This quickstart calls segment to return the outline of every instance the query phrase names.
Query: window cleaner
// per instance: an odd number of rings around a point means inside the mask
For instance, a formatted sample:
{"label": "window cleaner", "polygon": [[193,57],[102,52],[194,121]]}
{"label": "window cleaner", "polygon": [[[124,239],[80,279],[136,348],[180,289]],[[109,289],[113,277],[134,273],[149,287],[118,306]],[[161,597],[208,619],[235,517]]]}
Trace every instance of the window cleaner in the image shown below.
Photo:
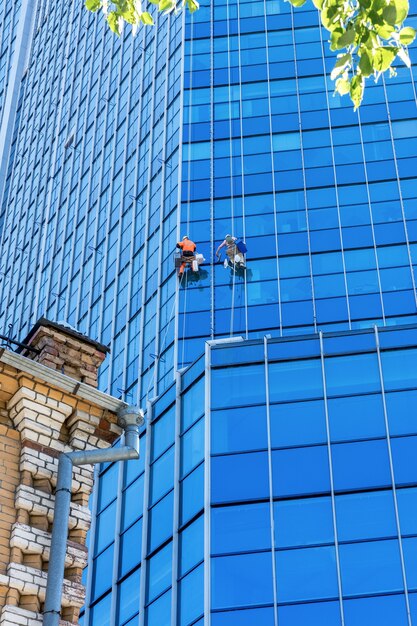
{"label": "window cleaner", "polygon": [[192,271],[198,273],[199,271],[199,266],[204,260],[203,255],[196,253],[196,244],[186,235],[182,238],[182,242],[178,242],[176,246],[181,252],[176,259],[176,268],[179,264],[178,278],[182,278],[185,269],[187,265],[190,265]]}
{"label": "window cleaner", "polygon": [[227,233],[223,242],[217,247],[216,255],[220,261],[221,258],[220,251],[223,247],[226,247],[226,253],[227,257],[224,262],[224,268],[230,267],[235,270],[239,269],[243,269],[246,267],[245,260],[245,254],[247,250],[246,244],[242,241],[238,241],[238,239]]}

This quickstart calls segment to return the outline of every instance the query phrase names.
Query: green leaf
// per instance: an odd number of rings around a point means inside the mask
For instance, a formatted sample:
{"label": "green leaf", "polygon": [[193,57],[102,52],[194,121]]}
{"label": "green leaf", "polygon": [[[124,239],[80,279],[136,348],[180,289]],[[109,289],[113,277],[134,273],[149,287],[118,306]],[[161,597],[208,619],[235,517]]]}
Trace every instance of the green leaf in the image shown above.
{"label": "green leaf", "polygon": [[347,65],[351,63],[352,58],[350,53],[347,53],[338,59],[331,73],[331,79],[333,80],[338,76],[344,72]]}
{"label": "green leaf", "polygon": [[307,0],[287,0],[295,7],[300,7],[304,5],[306,1]]}
{"label": "green leaf", "polygon": [[[187,6],[189,10],[190,13],[194,13],[195,11],[199,9],[199,2],[196,0],[187,0]],[[303,1],[303,5],[304,3],[305,0]],[[302,5],[297,5],[300,6]]]}
{"label": "green leaf", "polygon": [[332,31],[339,27],[339,12],[336,6],[331,6],[329,7],[325,7],[321,12],[321,20],[323,25],[327,30]]}
{"label": "green leaf", "polygon": [[312,0],[314,5],[315,5],[318,10],[322,10],[323,4],[324,4],[324,0]]}
{"label": "green leaf", "polygon": [[350,86],[350,95],[351,99],[354,104],[354,112],[360,107],[363,97],[365,82],[362,76],[356,75],[352,79]]}
{"label": "green leaf", "polygon": [[397,10],[395,5],[391,3],[390,5],[386,6],[383,10],[382,15],[385,22],[390,25],[394,26],[397,22]]}
{"label": "green leaf", "polygon": [[150,13],[148,12],[143,12],[142,14],[141,12],[140,18],[143,24],[151,26],[154,25],[154,21]]}
{"label": "green leaf", "polygon": [[408,14],[409,10],[409,1],[407,0],[392,0],[391,4],[395,4],[396,16],[396,20],[395,24],[398,25],[402,24],[406,18]]}
{"label": "green leaf", "polygon": [[399,48],[397,53],[399,58],[403,61],[405,65],[409,68],[411,67],[411,61],[407,51],[403,48]]}
{"label": "green leaf", "polygon": [[356,35],[355,29],[354,28],[352,24],[349,24],[348,28],[346,30],[343,34],[338,40],[338,47],[341,48],[347,47],[353,43],[355,39]]}
{"label": "green leaf", "polygon": [[339,78],[336,82],[335,87],[337,92],[342,96],[350,92],[350,81],[346,79],[342,78]]}
{"label": "green leaf", "polygon": [[410,27],[405,27],[400,30],[399,35],[399,39],[400,43],[404,45],[408,45],[412,43],[414,40],[416,36],[416,32],[414,28]]}
{"label": "green leaf", "polygon": [[367,49],[361,47],[361,55],[359,63],[359,67],[361,74],[365,77],[369,77],[373,72],[372,62],[370,54]]}
{"label": "green leaf", "polygon": [[101,0],[85,0],[85,5],[88,10],[92,12],[94,12],[101,8]]}
{"label": "green leaf", "polygon": [[383,38],[384,39],[390,39],[395,31],[395,27],[384,21],[382,25],[377,24],[375,25],[375,29],[379,37]]}
{"label": "green leaf", "polygon": [[175,2],[174,4],[173,0],[160,0],[159,5],[159,11],[169,11],[175,7]]}
{"label": "green leaf", "polygon": [[382,72],[388,69],[395,58],[399,49],[391,47],[380,47],[375,49],[371,58],[372,63],[373,67],[376,71]]}
{"label": "green leaf", "polygon": [[116,35],[120,36],[119,21],[119,17],[120,17],[117,12],[114,11],[107,14],[106,18],[110,28]]}

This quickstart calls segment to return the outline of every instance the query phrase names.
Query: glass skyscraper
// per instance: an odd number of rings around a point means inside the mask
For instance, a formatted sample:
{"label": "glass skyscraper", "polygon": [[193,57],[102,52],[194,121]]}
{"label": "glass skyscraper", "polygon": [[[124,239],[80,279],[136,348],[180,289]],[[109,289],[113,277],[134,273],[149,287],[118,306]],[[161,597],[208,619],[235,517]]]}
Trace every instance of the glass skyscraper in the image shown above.
{"label": "glass skyscraper", "polygon": [[[417,626],[417,478],[416,474],[417,314],[417,108],[415,68],[398,67],[398,77],[369,84],[361,110],[354,114],[350,100],[335,95],[328,75],[334,60],[313,5],[294,10],[284,1],[215,0],[191,16],[158,17],[156,29],[142,29],[134,40],[127,28],[120,40],[108,31],[103,19],[88,14],[78,3],[38,2],[28,63],[12,85],[17,94],[2,200],[0,328],[21,339],[40,315],[66,322],[112,348],[112,355],[101,369],[100,388],[148,408],[140,461],[102,468],[95,498],[83,626],[192,626],[245,626],[257,623],[267,626]],[[172,255],[177,241],[189,234],[206,260],[198,277],[189,272],[180,284],[176,278]],[[234,273],[217,262],[214,251],[227,233],[244,238],[248,248],[246,272]]]}

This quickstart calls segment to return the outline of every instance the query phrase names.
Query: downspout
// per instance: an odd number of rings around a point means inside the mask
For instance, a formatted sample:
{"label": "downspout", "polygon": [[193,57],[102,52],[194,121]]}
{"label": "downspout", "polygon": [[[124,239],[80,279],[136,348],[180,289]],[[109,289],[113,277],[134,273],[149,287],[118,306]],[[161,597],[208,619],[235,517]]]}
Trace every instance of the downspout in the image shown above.
{"label": "downspout", "polygon": [[143,410],[135,406],[129,406],[118,411],[118,425],[124,429],[124,446],[119,448],[111,448],[103,450],[93,450],[75,451],[68,453],[61,453],[59,457],[54,516],[44,611],[43,626],[59,626],[60,618],[62,589],[63,585],[71,498],[72,474],[73,466],[130,460],[139,458],[139,428],[144,422]]}

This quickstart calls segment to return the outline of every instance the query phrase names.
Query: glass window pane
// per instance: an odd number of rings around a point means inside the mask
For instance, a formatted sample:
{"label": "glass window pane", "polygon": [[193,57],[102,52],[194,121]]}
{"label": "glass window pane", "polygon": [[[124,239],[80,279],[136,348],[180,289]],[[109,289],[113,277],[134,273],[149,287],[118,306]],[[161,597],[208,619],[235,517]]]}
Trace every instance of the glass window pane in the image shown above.
{"label": "glass window pane", "polygon": [[377,355],[376,354],[360,354],[337,357],[326,357],[325,362],[326,386],[328,396],[337,395],[346,395],[380,390],[380,381]]}
{"label": "glass window pane", "polygon": [[398,542],[397,540],[387,540],[372,542],[340,545],[339,549],[343,591],[345,595],[361,595],[385,592],[403,591],[403,583]]}
{"label": "glass window pane", "polygon": [[250,453],[220,457],[213,457],[211,462],[212,480],[212,502],[217,503],[229,501],[257,499],[269,496],[268,477],[268,459],[266,451],[265,452]]}
{"label": "glass window pane", "polygon": [[202,418],[182,436],[181,444],[182,446],[181,469],[181,478],[188,473],[204,459],[204,424],[205,426],[204,418]]}
{"label": "glass window pane", "polygon": [[417,482],[417,465],[416,461],[417,455],[417,436],[394,438],[391,441],[394,470],[395,482],[400,485],[412,484]]}
{"label": "glass window pane", "polygon": [[102,511],[115,497],[117,487],[119,464],[117,463],[110,466],[105,473],[100,476],[99,482],[98,507],[98,511]]}
{"label": "glass window pane", "polygon": [[114,502],[97,517],[97,522],[95,538],[95,554],[97,554],[103,550],[109,544],[114,541],[116,511],[116,502]]}
{"label": "glass window pane", "polygon": [[137,519],[142,516],[143,512],[144,486],[144,474],[127,488],[123,494],[122,530],[124,530],[130,526]]}
{"label": "glass window pane", "polygon": [[179,626],[187,626],[196,620],[204,611],[204,566],[200,565],[186,576],[179,582],[179,614],[180,612]]}
{"label": "glass window pane", "polygon": [[171,626],[171,590],[169,590],[146,608],[146,626]]}
{"label": "glass window pane", "polygon": [[142,519],[141,519],[128,529],[120,538],[120,577],[123,577],[127,572],[140,563],[141,559],[142,541]]}
{"label": "glass window pane", "polygon": [[224,410],[212,411],[211,418],[212,438],[211,442],[213,454],[232,452],[238,452],[263,449],[267,449],[267,432],[266,409],[265,405],[261,406],[234,408]]}
{"label": "glass window pane", "polygon": [[269,363],[269,376],[270,398],[270,402],[283,402],[291,400],[315,398],[323,396],[322,374],[321,363],[319,359],[313,360],[306,360]]}
{"label": "glass window pane", "polygon": [[336,497],[335,501],[336,505],[337,528],[339,541],[349,541],[396,536],[397,534],[393,496],[392,491],[373,492],[341,495]]}
{"label": "glass window pane", "polygon": [[118,588],[118,615],[119,623],[122,624],[139,611],[139,603],[140,581],[141,570],[138,569],[120,584]]}
{"label": "glass window pane", "polygon": [[211,626],[254,626],[254,624],[258,624],[258,626],[274,626],[274,612],[273,608],[261,608],[257,609],[250,609],[211,613]]}
{"label": "glass window pane", "polygon": [[272,451],[273,490],[274,496],[279,497],[293,495],[302,495],[312,493],[322,493],[330,490],[330,482],[327,446],[311,447]]}
{"label": "glass window pane", "polygon": [[417,590],[417,538],[404,538],[402,541],[407,581],[408,588],[413,590]]}
{"label": "glass window pane", "polygon": [[324,401],[299,402],[295,402],[290,404],[279,404],[270,406],[271,431],[271,443],[272,447],[278,447],[295,446],[318,443],[325,443],[327,440]]}
{"label": "glass window pane", "polygon": [[391,485],[391,477],[389,463],[387,443],[385,440],[363,442],[342,444],[332,444],[332,458],[335,490],[341,490],[365,488]]}
{"label": "glass window pane", "polygon": [[155,503],[158,500],[173,487],[174,465],[174,447],[172,447],[151,466],[151,504]]}
{"label": "glass window pane", "polygon": [[397,489],[397,498],[401,531],[402,535],[413,534],[417,534],[417,488]]}
{"label": "glass window pane", "polygon": [[414,418],[417,413],[417,390],[411,390],[413,391],[393,392],[386,394],[386,402],[389,425],[389,429],[391,436],[411,434],[417,433],[417,420]]}
{"label": "glass window pane", "polygon": [[204,517],[201,516],[181,532],[179,540],[180,542],[180,547],[179,568],[180,576],[182,576],[204,558]]}
{"label": "glass window pane", "polygon": [[330,497],[321,497],[319,498],[307,498],[303,499],[282,501],[274,503],[274,519],[276,543],[276,547],[280,548],[302,546],[306,546],[310,544],[331,543],[334,541],[333,519],[331,501]]}
{"label": "glass window pane", "polygon": [[172,542],[163,548],[148,560],[147,591],[147,602],[151,602],[154,598],[160,594],[171,585],[172,579]]}
{"label": "glass window pane", "polygon": [[363,396],[355,396],[339,398],[329,398],[328,404],[330,435],[331,441],[343,441],[382,437],[386,435],[382,398],[382,395],[367,395]]}
{"label": "glass window pane", "polygon": [[381,352],[382,369],[386,391],[407,388],[417,388],[417,349],[408,349],[406,350],[385,351]]}
{"label": "glass window pane", "polygon": [[142,435],[140,438],[140,455],[139,459],[135,460],[130,460],[124,463],[124,486],[128,485],[144,471],[144,466],[146,454],[146,435]]}
{"label": "glass window pane", "polygon": [[175,427],[175,407],[173,407],[165,413],[156,421],[152,423],[152,448],[151,463],[157,458],[174,443]]}
{"label": "glass window pane", "polygon": [[213,409],[254,404],[258,404],[265,401],[265,374],[263,365],[250,365],[230,368],[218,369],[212,371],[212,387],[211,400]]}
{"label": "glass window pane", "polygon": [[270,552],[223,557],[212,558],[212,608],[217,609],[249,606],[259,604],[268,604],[273,602],[272,573],[272,557]]}
{"label": "glass window pane", "polygon": [[406,608],[405,595],[398,595],[353,599],[344,601],[344,608],[345,626],[370,626],[370,624],[376,624],[379,626],[408,626],[407,612]]}
{"label": "glass window pane", "polygon": [[91,626],[111,626],[110,622],[111,616],[111,601],[112,597],[110,593],[91,609],[90,620]]}
{"label": "glass window pane", "polygon": [[184,479],[181,484],[181,523],[184,524],[200,511],[204,506],[204,463],[203,463]]}
{"label": "glass window pane", "polygon": [[114,544],[113,544],[103,552],[94,561],[94,571],[92,589],[92,600],[93,600],[99,597],[107,590],[111,588],[113,573],[113,566]]}
{"label": "glass window pane", "polygon": [[172,535],[173,531],[173,492],[171,492],[151,509],[149,513],[149,523],[150,527],[149,536],[149,551],[151,552]]}
{"label": "glass window pane", "polygon": [[300,604],[284,606],[278,608],[278,614],[279,626],[341,626],[341,614],[339,602],[320,602],[316,603]]}
{"label": "glass window pane", "polygon": [[271,548],[271,531],[269,502],[253,504],[213,508],[211,515],[211,524],[212,542],[211,546],[212,554],[224,554],[236,552],[252,551]]}
{"label": "glass window pane", "polygon": [[205,383],[205,379],[203,377],[183,394],[182,399],[181,421],[182,425],[182,432],[186,429],[204,413]]}
{"label": "glass window pane", "polygon": [[314,548],[298,549],[276,552],[277,582],[278,602],[289,602],[337,597],[338,591],[335,547],[333,546]]}

